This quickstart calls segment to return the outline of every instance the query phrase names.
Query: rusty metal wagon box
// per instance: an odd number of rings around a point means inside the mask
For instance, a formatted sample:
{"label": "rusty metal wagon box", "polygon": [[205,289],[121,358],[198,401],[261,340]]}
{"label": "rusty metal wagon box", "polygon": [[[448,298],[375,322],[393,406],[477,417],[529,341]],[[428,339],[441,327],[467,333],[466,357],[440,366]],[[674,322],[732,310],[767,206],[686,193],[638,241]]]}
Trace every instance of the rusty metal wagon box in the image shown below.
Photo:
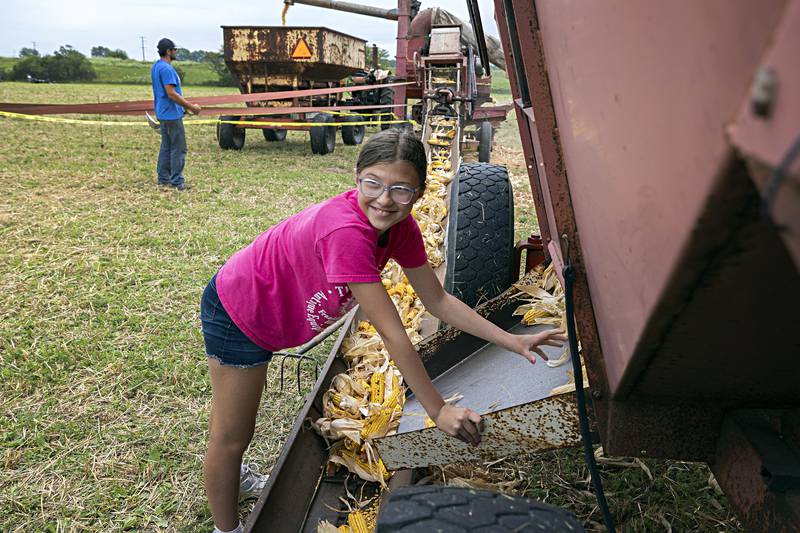
{"label": "rusty metal wagon box", "polygon": [[251,85],[302,87],[309,81],[322,82],[336,82],[360,69],[366,68],[366,40],[322,27],[256,26],[223,26],[224,59],[229,68],[249,92],[253,92]]}

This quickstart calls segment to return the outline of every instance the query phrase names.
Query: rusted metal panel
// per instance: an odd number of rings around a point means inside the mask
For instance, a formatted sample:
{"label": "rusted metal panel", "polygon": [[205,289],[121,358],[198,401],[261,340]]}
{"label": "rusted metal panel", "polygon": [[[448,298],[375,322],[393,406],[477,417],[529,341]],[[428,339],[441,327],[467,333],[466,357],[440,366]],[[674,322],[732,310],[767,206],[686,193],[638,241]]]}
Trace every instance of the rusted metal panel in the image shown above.
{"label": "rusted metal panel", "polygon": [[[720,421],[724,411],[723,407],[697,402],[690,402],[675,398],[657,399],[633,395],[623,401],[611,400],[603,402],[607,420],[606,427],[601,435],[603,446],[608,454],[618,456],[632,456],[653,457],[691,461],[710,461],[713,457],[714,451],[719,433]],[[596,414],[598,402],[595,398],[593,404]]]}
{"label": "rusted metal panel", "polygon": [[[760,197],[741,161],[731,164],[719,178],[713,197],[704,209],[701,219],[704,232],[696,234],[680,260],[680,272],[676,273],[667,288],[673,297],[663,299],[656,308],[657,317],[664,321],[665,332],[658,345],[650,347],[651,353],[633,388],[639,394],[655,397],[700,401],[724,405],[766,406],[784,404],[800,404],[800,388],[796,379],[800,372],[800,337],[786,333],[797,328],[800,296],[800,277],[779,235],[760,214]],[[752,320],[763,312],[765,320]],[[768,306],[759,312],[759,304]]]}
{"label": "rusted metal panel", "polygon": [[[436,430],[424,429],[425,412],[414,395],[407,399],[396,435],[375,442],[385,463],[391,468],[425,466],[429,464],[443,464],[471,458],[495,459],[513,453],[523,453],[578,444],[580,437],[574,396],[550,401],[551,389],[568,383],[570,364],[550,368],[542,359],[534,365],[518,355],[498,346],[465,335],[462,339],[454,339],[438,347],[435,359],[426,359],[426,367],[441,395],[446,398],[458,396],[457,405],[474,410],[488,421],[483,443],[476,451]],[[518,323],[518,317],[510,317],[510,313],[519,304],[506,296],[504,309],[494,317],[500,325],[510,323],[505,329],[517,334],[537,334],[548,326],[525,326]],[[553,361],[562,354],[564,348],[541,347]],[[465,448],[471,449],[465,457]]]}
{"label": "rusted metal panel", "polygon": [[[707,2],[686,6],[653,2],[536,3],[495,0],[530,177],[540,220],[548,227],[547,249],[558,264],[565,246],[557,238],[565,233],[572,245],[572,261],[579,273],[586,273],[576,310],[600,433],[609,452],[701,459],[713,453],[723,407],[744,403],[799,402],[800,390],[796,387],[798,341],[780,332],[792,331],[799,284],[796,270],[776,234],[758,216],[758,198],[742,163],[737,161],[723,129],[748,93],[751,78],[783,13],[783,3]],[[759,302],[768,302],[767,326],[748,321]],[[612,400],[604,387],[607,374],[616,397]]]}
{"label": "rusted metal panel", "polygon": [[[800,140],[800,71],[797,54],[800,49],[800,0],[793,0],[787,7],[772,44],[762,60],[754,78],[751,90],[745,97],[736,121],[728,127],[729,135],[737,149],[748,158],[752,177],[762,196],[768,196],[769,179],[792,145]],[[775,224],[786,229],[779,234],[793,258],[796,267],[800,269],[800,156],[786,169],[785,182],[777,187],[769,213]],[[764,92],[762,104],[757,101],[760,92]]]}
{"label": "rusted metal panel", "polygon": [[[408,68],[413,58],[409,56],[409,38],[408,33],[412,18],[412,0],[398,0],[398,20],[396,38],[397,46],[395,60],[395,66],[396,78],[400,80],[413,79],[413,72]],[[406,104],[407,92],[407,86],[400,86],[395,91],[393,104],[397,105]],[[405,112],[401,114],[401,118],[405,118]]]}
{"label": "rusted metal panel", "polygon": [[791,485],[791,477],[798,483],[798,441],[796,437],[800,427],[797,423],[797,410],[790,411],[734,412],[726,415],[716,455],[711,467],[719,484],[736,510],[738,516],[748,531],[778,532],[800,532],[800,490],[780,490],[786,486],[775,486],[776,474],[780,474],[784,483]]}
{"label": "rusted metal panel", "polygon": [[409,468],[466,461],[485,461],[515,455],[579,445],[581,439],[574,392],[547,398],[483,415],[485,427],[481,445],[474,447],[448,436],[436,428],[401,433],[375,441],[380,455],[388,469]]}
{"label": "rusted metal panel", "polygon": [[590,267],[586,269],[611,390],[623,395],[637,376],[633,358],[647,359],[664,334],[663,329],[644,335],[649,322],[665,319],[664,311],[657,310],[686,247],[705,231],[698,221],[732,155],[723,128],[737,110],[784,7],[784,0],[754,3],[747,0],[676,4],[652,0],[571,4],[536,3],[537,10],[565,167],[570,177],[569,191],[581,240],[580,245]]}
{"label": "rusted metal panel", "polygon": [[336,82],[357,70],[365,68],[366,61],[364,40],[322,27],[223,26],[223,39],[226,63],[244,84],[277,77],[275,81],[282,78],[281,85],[286,83],[286,77],[293,79]]}
{"label": "rusted metal panel", "polygon": [[487,106],[475,107],[472,116],[472,122],[477,122],[485,120],[488,120],[494,124],[505,120],[505,118],[512,105],[506,104],[507,105]]}
{"label": "rusted metal panel", "polygon": [[[519,126],[528,164],[528,171],[543,239],[550,256],[558,265],[563,264],[562,252],[568,243],[570,259],[576,271],[574,290],[577,328],[581,338],[582,352],[594,401],[594,411],[601,435],[606,434],[605,428],[608,393],[605,362],[601,352],[592,303],[586,278],[583,255],[575,220],[565,166],[562,156],[558,127],[554,111],[539,24],[532,3],[507,0],[494,0],[510,78],[517,81],[512,84]],[[560,267],[556,271],[561,276]]]}

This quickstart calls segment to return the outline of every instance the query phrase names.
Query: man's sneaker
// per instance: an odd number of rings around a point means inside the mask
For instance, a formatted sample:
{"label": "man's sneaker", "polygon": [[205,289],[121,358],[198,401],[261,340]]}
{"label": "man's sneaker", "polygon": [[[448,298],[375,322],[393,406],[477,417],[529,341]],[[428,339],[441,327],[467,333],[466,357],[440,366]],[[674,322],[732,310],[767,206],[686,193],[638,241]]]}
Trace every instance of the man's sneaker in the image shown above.
{"label": "man's sneaker", "polygon": [[181,191],[192,189],[191,188],[193,187],[191,185],[184,183],[182,183],[174,187],[178,190]]}
{"label": "man's sneaker", "polygon": [[258,473],[251,469],[249,465],[242,464],[240,468],[240,482],[239,499],[245,499],[255,497],[259,497],[265,486],[270,475],[263,475]]}

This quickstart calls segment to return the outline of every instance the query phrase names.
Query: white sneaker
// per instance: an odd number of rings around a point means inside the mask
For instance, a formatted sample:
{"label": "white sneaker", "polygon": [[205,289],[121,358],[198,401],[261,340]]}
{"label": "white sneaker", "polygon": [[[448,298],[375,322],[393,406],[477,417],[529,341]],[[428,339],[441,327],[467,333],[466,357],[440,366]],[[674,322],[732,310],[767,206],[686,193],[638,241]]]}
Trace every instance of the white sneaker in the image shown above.
{"label": "white sneaker", "polygon": [[255,498],[259,497],[265,486],[270,475],[263,475],[258,473],[249,466],[251,465],[242,464],[240,468],[240,481],[239,498],[242,499]]}
{"label": "white sneaker", "polygon": [[233,530],[229,532],[224,532],[218,528],[216,526],[214,529],[212,533],[243,533],[243,526],[240,521],[239,526]]}

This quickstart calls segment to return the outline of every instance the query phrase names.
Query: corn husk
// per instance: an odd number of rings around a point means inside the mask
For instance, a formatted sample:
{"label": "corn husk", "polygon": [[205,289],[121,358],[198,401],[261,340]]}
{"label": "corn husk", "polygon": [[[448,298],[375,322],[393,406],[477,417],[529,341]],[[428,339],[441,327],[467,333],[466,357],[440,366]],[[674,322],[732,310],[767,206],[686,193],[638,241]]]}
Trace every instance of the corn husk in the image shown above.
{"label": "corn husk", "polygon": [[[373,439],[379,438],[396,433],[405,400],[405,387],[402,376],[392,360],[375,328],[367,321],[360,321],[343,342],[340,354],[348,366],[348,371],[334,377],[330,388],[323,396],[323,417],[313,423],[316,430],[332,444],[329,451],[329,462],[344,467],[364,480],[385,485],[390,476],[371,443]],[[429,262],[434,269],[445,261],[443,247],[448,207],[445,201],[448,185],[453,179],[454,164],[451,159],[452,142],[456,142],[456,118],[434,117],[431,121],[430,151],[425,193],[411,210],[420,228]],[[416,344],[423,339],[419,331],[427,312],[399,265],[390,260],[382,273],[382,283],[397,310],[411,342]],[[338,529],[345,531],[352,528],[344,524]]]}

